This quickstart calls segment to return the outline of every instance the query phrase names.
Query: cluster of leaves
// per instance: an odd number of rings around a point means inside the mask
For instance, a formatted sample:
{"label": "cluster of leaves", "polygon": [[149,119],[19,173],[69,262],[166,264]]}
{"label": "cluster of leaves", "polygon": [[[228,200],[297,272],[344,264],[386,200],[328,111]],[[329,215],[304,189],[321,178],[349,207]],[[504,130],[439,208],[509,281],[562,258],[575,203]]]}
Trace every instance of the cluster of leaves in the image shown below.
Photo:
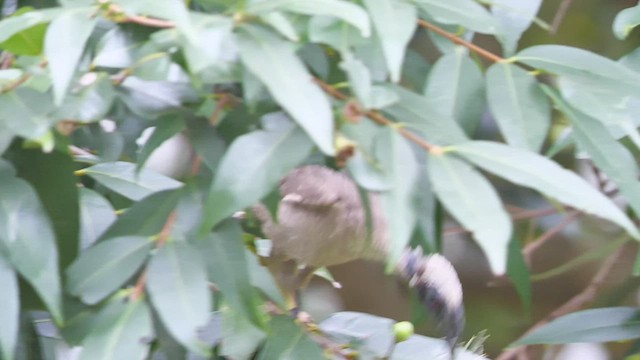
{"label": "cluster of leaves", "polygon": [[[265,312],[267,298],[286,311],[276,286],[245,242],[252,242],[230,215],[270,196],[282,176],[301,163],[342,164],[362,188],[380,192],[393,240],[390,264],[410,241],[436,252],[442,247],[440,204],[472,234],[497,274],[514,270],[506,264],[523,264],[518,243],[511,252],[512,221],[492,184],[478,169],[537,191],[572,208],[612,221],[636,239],[640,234],[628,216],[605,195],[549,158],[574,145],[614,182],[633,212],[640,212],[637,166],[631,151],[640,146],[636,115],[640,109],[640,49],[616,61],[580,49],[554,45],[535,46],[516,52],[519,37],[533,23],[541,1],[494,0],[489,9],[471,0],[289,0],[235,1],[211,0],[110,0],[4,1],[0,32],[0,212],[0,319],[0,348],[4,359],[53,356],[48,352],[56,347],[58,360],[80,351],[80,359],[141,359],[153,353],[177,360],[186,353],[242,359],[257,353],[259,359],[318,358],[336,349],[315,338],[287,317]],[[403,359],[431,353],[443,342],[418,336],[394,346],[391,321],[348,313],[332,319],[323,329],[336,343],[348,343],[370,356]],[[614,22],[614,33],[622,39],[640,22],[638,7],[623,11]],[[485,113],[495,121],[505,143],[473,140]],[[504,59],[469,44],[475,33],[494,35],[502,46]],[[548,138],[553,106],[571,122],[565,138]],[[432,42],[441,56],[431,65],[415,50],[421,42]],[[28,351],[35,335],[52,334],[39,356]],[[530,291],[527,277],[516,282],[523,295]],[[55,325],[55,331],[40,329],[44,317]],[[168,154],[156,155],[168,143],[177,144]],[[136,142],[147,128],[153,130],[145,142]],[[487,68],[479,56],[491,61]]]}

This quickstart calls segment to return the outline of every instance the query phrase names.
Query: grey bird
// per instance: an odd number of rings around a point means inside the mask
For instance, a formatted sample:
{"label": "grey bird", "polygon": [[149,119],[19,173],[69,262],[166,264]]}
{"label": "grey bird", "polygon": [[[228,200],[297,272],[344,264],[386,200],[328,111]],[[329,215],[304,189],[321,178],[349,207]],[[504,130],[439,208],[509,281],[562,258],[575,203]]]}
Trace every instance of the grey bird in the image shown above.
{"label": "grey bird", "polygon": [[[317,268],[339,264],[358,259],[386,260],[391,241],[386,220],[377,193],[368,193],[371,236],[367,224],[367,215],[356,184],[346,175],[323,166],[311,165],[295,169],[280,182],[280,199],[275,222],[264,204],[257,204],[252,210],[261,223],[263,234],[272,241],[272,249],[269,257],[264,261],[278,283],[289,305],[296,306],[295,295],[298,290],[305,286]],[[462,288],[456,272],[450,262],[440,254],[423,255],[421,249],[406,249],[396,265],[396,271],[416,289],[420,299],[435,316],[443,329],[452,354],[464,326],[464,313]]]}

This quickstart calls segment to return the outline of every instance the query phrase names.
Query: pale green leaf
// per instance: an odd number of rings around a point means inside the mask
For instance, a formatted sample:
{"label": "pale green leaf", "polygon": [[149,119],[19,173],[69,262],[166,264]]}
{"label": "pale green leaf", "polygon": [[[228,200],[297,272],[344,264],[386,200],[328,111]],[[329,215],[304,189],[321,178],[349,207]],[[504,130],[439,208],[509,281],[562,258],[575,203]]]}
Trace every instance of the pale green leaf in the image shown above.
{"label": "pale green leaf", "polygon": [[209,351],[202,341],[198,339],[197,330],[207,323],[211,306],[211,296],[208,286],[205,265],[199,252],[192,248],[188,243],[172,241],[161,247],[151,260],[147,268],[147,281],[146,285],[152,304],[158,315],[169,332],[175,339],[190,350],[207,357]]}
{"label": "pale green leaf", "polygon": [[393,328],[395,321],[390,319],[363,313],[346,311],[333,314],[319,324],[323,332],[331,337],[335,341],[339,343],[354,343],[356,349],[359,355],[365,358],[382,359],[388,357],[390,351],[393,347],[395,340],[395,336]]}
{"label": "pale green leaf", "polygon": [[390,187],[387,191],[380,194],[380,201],[388,222],[390,236],[393,240],[389,247],[389,256],[386,269],[392,270],[408,243],[416,223],[416,215],[413,206],[413,197],[414,191],[420,191],[415,188],[418,175],[417,161],[409,142],[392,128],[386,127],[377,138],[375,145],[375,153]]}
{"label": "pale green leaf", "polygon": [[83,342],[79,360],[102,360],[125,359],[141,359],[146,358],[154,335],[151,313],[145,301],[138,300],[126,302],[117,299],[105,306],[92,325],[89,334]]}
{"label": "pale green leaf", "polygon": [[256,203],[273,189],[281,178],[306,158],[310,153],[312,145],[305,133],[298,127],[284,119],[284,115],[275,113],[264,119],[264,123],[270,126],[265,129],[249,133],[236,139],[224,155],[212,184],[206,204],[203,225],[203,231],[207,231],[221,220],[239,210]]}
{"label": "pale green leaf", "polygon": [[[389,360],[414,360],[418,358],[427,359],[446,359],[450,354],[450,349],[445,340],[427,337],[420,335],[412,335],[409,339],[399,343],[395,346],[392,354]],[[476,354],[468,350],[458,347],[455,353],[455,360],[487,360],[488,358],[484,356]]]}
{"label": "pale green leaf", "polygon": [[4,322],[0,328],[0,353],[3,359],[13,359],[15,352],[18,339],[20,319],[20,303],[18,282],[14,269],[7,262],[1,254],[0,256],[0,287],[3,291],[0,301],[0,318]]}
{"label": "pale green leaf", "polygon": [[370,27],[369,18],[364,10],[359,6],[347,1],[337,0],[307,0],[303,1],[295,0],[271,0],[269,1],[260,1],[252,2],[247,8],[247,13],[258,14],[275,11],[285,11],[308,15],[323,15],[336,17],[358,28],[364,37],[370,37]]}
{"label": "pale green leaf", "polygon": [[282,40],[266,29],[253,26],[243,26],[237,36],[242,61],[251,71],[258,78],[265,84],[274,98],[308,134],[325,154],[330,155],[335,153],[333,142],[333,118],[329,101],[327,97],[317,85],[313,83],[312,77],[305,68],[303,63],[295,54],[293,46],[289,43]]}
{"label": "pale green leaf", "polygon": [[270,12],[259,16],[263,21],[271,26],[275,29],[282,35],[289,40],[295,42],[299,42],[300,38],[293,24],[283,13],[279,12]]}
{"label": "pale green leaf", "polygon": [[88,188],[81,188],[79,191],[80,200],[79,204],[80,208],[80,231],[79,235],[81,247],[83,249],[87,248],[97,240],[111,225],[116,219],[115,211],[107,199],[106,199],[98,193]]}
{"label": "pale green leaf", "polygon": [[370,109],[372,106],[372,82],[369,70],[362,61],[349,54],[349,56],[345,57],[340,63],[340,68],[346,72],[347,77],[349,80],[349,85],[358,100],[364,109]]}
{"label": "pale green leaf", "polygon": [[503,52],[506,56],[511,56],[516,50],[518,42],[524,31],[531,26],[542,3],[542,0],[491,0],[491,11],[497,24],[497,30],[495,34],[502,46]]}
{"label": "pale green leaf", "polygon": [[469,58],[467,51],[463,47],[458,47],[453,51],[448,53],[438,59],[431,69],[425,87],[424,94],[432,107],[439,110],[443,114],[456,120],[469,136],[474,133],[479,124],[484,111],[484,81],[482,73],[475,62]]}
{"label": "pale green leaf", "polygon": [[393,0],[365,0],[364,3],[370,15],[384,54],[391,78],[393,82],[399,82],[406,48],[414,33],[417,26],[417,11],[414,5],[408,2]]}
{"label": "pale green leaf", "polygon": [[191,43],[197,43],[198,33],[192,22],[187,6],[183,0],[137,0],[135,1],[120,1],[119,4],[124,12],[131,15],[144,15],[172,21],[175,25],[186,37]]}
{"label": "pale green leaf", "polygon": [[45,53],[48,60],[49,72],[53,83],[54,101],[56,105],[61,105],[71,83],[71,81],[78,68],[78,64],[86,43],[94,28],[97,22],[94,8],[72,8],[66,10],[63,14],[55,18],[50,24],[45,37]]}
{"label": "pale green leaf", "polygon": [[53,102],[50,94],[39,92],[30,88],[22,87],[13,91],[0,94],[0,128],[4,132],[11,132],[29,139],[36,139],[45,135],[54,122],[50,115],[54,108]]}
{"label": "pale green leaf", "polygon": [[487,73],[487,94],[488,104],[506,141],[513,146],[537,152],[544,142],[551,123],[551,109],[549,101],[539,86],[534,76],[512,64],[506,63],[496,63],[490,67]]}
{"label": "pale green leaf", "polygon": [[476,170],[465,162],[447,154],[438,155],[430,154],[427,164],[429,177],[433,186],[435,194],[452,216],[464,227],[472,232],[474,238],[483,250],[494,273],[499,274],[504,274],[506,270],[507,258],[507,248],[512,232],[512,226],[511,219],[505,210],[497,193],[490,183]]}
{"label": "pale green leaf", "polygon": [[640,4],[637,4],[636,6],[625,9],[619,12],[615,18],[613,24],[613,32],[616,37],[621,40],[626,39],[633,29],[639,25],[640,25]]}
{"label": "pale green leaf", "polygon": [[257,360],[295,360],[299,359],[312,360],[320,360],[325,359],[322,348],[308,337],[310,336],[293,322],[289,316],[275,316],[270,323],[270,330],[264,347],[257,357]]}
{"label": "pale green leaf", "polygon": [[101,163],[78,171],[78,175],[88,175],[108,188],[116,192],[133,200],[139,200],[155,192],[166,190],[179,188],[183,185],[181,182],[147,169],[142,169],[136,172],[136,164],[127,162],[111,162],[107,163]]}
{"label": "pale green leaf", "polygon": [[66,271],[67,277],[67,288],[69,293],[79,297],[87,304],[96,304],[118,288],[134,274],[146,259],[153,245],[152,241],[146,237],[134,236],[123,236],[103,241],[83,252],[71,265]]}
{"label": "pale green leaf", "polygon": [[491,34],[496,31],[496,24],[491,14],[482,6],[475,1],[471,0],[449,0],[445,1],[439,0],[416,0],[417,5],[438,22],[446,24],[454,24],[463,26],[477,32]]}
{"label": "pale green leaf", "polygon": [[611,307],[579,311],[560,317],[541,327],[536,329],[518,341],[513,345],[540,344],[558,344],[584,342],[589,343],[596,343],[629,340],[640,338],[640,322],[638,318],[638,308],[632,307]]}
{"label": "pale green leaf", "polygon": [[590,214],[598,216],[611,221],[622,227],[633,237],[640,238],[637,229],[629,219],[611,200],[591,186],[583,179],[574,173],[561,167],[556,163],[542,156],[535,153],[493,142],[483,141],[474,141],[450,147],[452,151],[464,157],[478,166],[516,184],[532,188],[544,194],[570,206]]}
{"label": "pale green leaf", "polygon": [[56,7],[57,8],[42,9],[40,10],[27,12],[19,15],[6,18],[0,21],[0,42],[4,42],[15,34],[39,24],[49,22],[65,12],[62,8]]}

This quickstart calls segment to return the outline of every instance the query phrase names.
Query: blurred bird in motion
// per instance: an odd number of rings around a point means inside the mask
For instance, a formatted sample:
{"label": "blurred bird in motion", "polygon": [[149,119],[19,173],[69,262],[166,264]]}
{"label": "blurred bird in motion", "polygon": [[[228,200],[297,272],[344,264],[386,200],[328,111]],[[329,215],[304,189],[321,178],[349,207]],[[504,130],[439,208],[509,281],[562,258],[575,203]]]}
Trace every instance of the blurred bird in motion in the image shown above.
{"label": "blurred bird in motion", "polygon": [[[268,209],[261,203],[252,208],[260,223],[263,234],[272,241],[272,251],[264,262],[276,280],[290,306],[297,307],[295,299],[298,291],[305,286],[318,268],[339,264],[358,259],[386,260],[391,243],[388,226],[377,193],[368,193],[370,215],[369,222],[357,185],[346,175],[323,166],[311,165],[295,169],[280,182],[280,199],[277,209],[277,219],[273,219]],[[417,289],[420,300],[437,319],[444,332],[452,355],[464,327],[464,313],[462,288],[456,272],[448,260],[439,254],[423,255],[421,249],[406,249],[396,265],[396,271],[413,287]]]}

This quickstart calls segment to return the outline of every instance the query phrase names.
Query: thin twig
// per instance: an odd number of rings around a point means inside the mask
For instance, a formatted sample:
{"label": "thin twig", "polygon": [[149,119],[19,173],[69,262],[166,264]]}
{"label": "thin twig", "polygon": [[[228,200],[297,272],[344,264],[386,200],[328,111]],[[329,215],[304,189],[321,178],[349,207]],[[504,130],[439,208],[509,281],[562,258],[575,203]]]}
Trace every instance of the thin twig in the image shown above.
{"label": "thin twig", "polygon": [[557,12],[556,13],[552,22],[551,28],[549,31],[550,34],[556,34],[569,9],[572,3],[572,0],[563,0],[563,1],[560,5]]}
{"label": "thin twig", "polygon": [[[578,310],[583,307],[588,303],[593,301],[613,268],[625,251],[625,246],[622,246],[606,259],[602,264],[597,272],[587,286],[579,293],[574,296],[544,318],[528,329],[520,338],[545,325],[555,319],[559,317]],[[524,352],[526,346],[511,348],[504,351],[495,360],[508,360],[513,359],[519,354]]]}
{"label": "thin twig", "polygon": [[525,260],[527,264],[531,265],[531,258],[534,252],[551,239],[557,234],[564,229],[582,214],[578,211],[572,211],[559,223],[546,231],[540,236],[535,240],[526,245],[522,252]]}
{"label": "thin twig", "polygon": [[446,38],[452,42],[463,46],[473,51],[479,55],[491,61],[496,62],[503,62],[507,60],[488,51],[453,34],[439,27],[424,20],[418,19],[418,24],[422,27],[426,28]]}
{"label": "thin twig", "polygon": [[[405,129],[400,127],[399,124],[385,117],[377,111],[373,110],[369,110],[361,113],[373,121],[381,125],[395,127],[400,134],[409,140],[431,153],[441,151],[441,148],[428,142],[416,135]],[[339,100],[348,100],[349,97],[325,82],[317,78],[314,78],[315,83],[319,85],[326,93]]]}
{"label": "thin twig", "polygon": [[15,89],[24,83],[31,78],[31,74],[23,74],[23,75],[19,77],[19,78],[3,87],[0,88],[0,94],[3,94],[7,92],[11,91]]}
{"label": "thin twig", "polygon": [[[162,229],[158,235],[156,242],[156,248],[159,248],[165,245],[170,236],[177,217],[176,211],[173,211],[168,217]],[[144,289],[146,284],[147,272],[145,269],[138,278],[134,287],[133,291],[131,292],[130,299],[133,301],[139,300],[144,293]]]}

